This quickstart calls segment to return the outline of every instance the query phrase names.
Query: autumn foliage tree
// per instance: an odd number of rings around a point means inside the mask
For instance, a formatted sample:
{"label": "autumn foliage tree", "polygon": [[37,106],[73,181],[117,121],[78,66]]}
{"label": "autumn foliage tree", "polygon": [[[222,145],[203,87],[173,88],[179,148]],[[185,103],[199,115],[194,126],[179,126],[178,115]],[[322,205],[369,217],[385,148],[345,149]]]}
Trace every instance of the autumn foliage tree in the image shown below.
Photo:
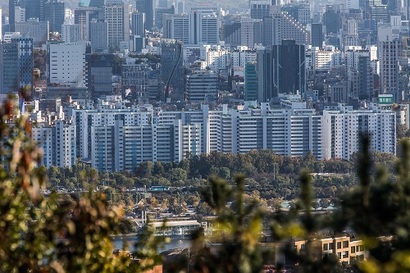
{"label": "autumn foliage tree", "polygon": [[[59,273],[68,272],[141,272],[159,261],[156,251],[159,241],[151,240],[136,247],[135,257],[143,259],[145,263],[135,262],[127,252],[113,253],[113,244],[110,236],[120,232],[123,219],[123,211],[121,207],[109,205],[104,194],[90,192],[81,197],[60,196],[54,193],[47,197],[43,196],[40,190],[46,183],[45,168],[38,167],[41,159],[41,151],[31,137],[31,125],[27,115],[19,115],[15,101],[11,97],[0,106],[0,155],[1,159],[0,170],[0,272],[34,272],[55,272]],[[144,234],[147,238],[154,233],[148,228]]]}

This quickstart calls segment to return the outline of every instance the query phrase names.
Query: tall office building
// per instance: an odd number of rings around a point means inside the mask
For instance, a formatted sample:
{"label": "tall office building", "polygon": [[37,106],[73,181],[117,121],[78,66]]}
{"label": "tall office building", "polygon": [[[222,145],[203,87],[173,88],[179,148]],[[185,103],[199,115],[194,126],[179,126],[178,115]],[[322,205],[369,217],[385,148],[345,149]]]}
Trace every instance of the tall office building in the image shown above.
{"label": "tall office building", "polygon": [[344,47],[355,46],[359,46],[358,24],[358,22],[354,19],[348,19],[343,22],[341,32],[342,42],[342,46]]}
{"label": "tall office building", "polygon": [[[356,50],[353,49],[345,51],[345,63],[348,74],[349,82],[354,82],[355,79],[350,79],[350,75],[356,75],[357,86],[357,90],[352,94],[348,94],[352,97],[357,97],[361,99],[368,99],[372,97],[372,77],[370,55],[370,51],[366,49],[367,50]],[[354,87],[353,84],[350,84],[351,87]]]}
{"label": "tall office building", "polygon": [[96,99],[102,96],[112,95],[113,91],[112,82],[113,72],[114,54],[102,53],[97,54],[93,53],[91,54],[86,54],[87,70],[87,87],[91,94],[91,99]]}
{"label": "tall office building", "polygon": [[185,44],[188,44],[190,40],[189,39],[190,30],[189,17],[188,15],[184,15],[176,14],[174,15],[165,15],[164,20],[163,34],[164,38],[173,39],[181,41]]}
{"label": "tall office building", "polygon": [[0,94],[6,94],[10,92],[16,93],[18,89],[19,69],[19,64],[18,47],[17,43],[0,43]]}
{"label": "tall office building", "polygon": [[41,21],[45,21],[45,13],[44,15],[45,9],[45,4],[48,0],[20,0],[20,4],[24,9],[25,7],[25,14],[26,20],[33,19],[31,18],[36,18]]}
{"label": "tall office building", "polygon": [[359,82],[359,99],[363,100],[364,99],[371,99],[373,95],[372,92],[372,75],[370,61],[370,53],[369,56],[359,56],[358,66]]}
{"label": "tall office building", "polygon": [[34,65],[33,38],[24,38],[18,37],[20,38],[12,38],[10,42],[17,44],[18,50],[18,87],[33,87],[33,71]]}
{"label": "tall office building", "polygon": [[129,29],[130,31],[129,22],[129,18],[128,5],[121,0],[108,0],[105,7],[105,21],[107,22],[108,38],[108,46],[113,49],[119,49],[120,43],[124,41],[129,41]]}
{"label": "tall office building", "polygon": [[76,24],[80,26],[80,40],[86,41],[90,41],[90,30],[91,26],[90,25],[93,20],[99,21],[103,21],[104,19],[104,15],[103,10],[102,8],[90,7],[79,7],[74,10],[74,24]]}
{"label": "tall office building", "polygon": [[258,19],[241,19],[240,36],[240,45],[249,47],[250,48],[254,48],[255,44],[260,44],[262,41],[262,21]]}
{"label": "tall office building", "polygon": [[162,39],[161,46],[161,65],[160,72],[162,81],[165,87],[165,99],[171,98],[171,101],[184,101],[185,81],[182,51],[182,43],[177,40],[166,39]]}
{"label": "tall office building", "polygon": [[107,49],[108,47],[107,25],[107,22],[100,22],[96,20],[94,20],[90,22],[90,35],[91,49],[93,52],[96,51],[102,51]]}
{"label": "tall office building", "polygon": [[187,13],[185,11],[185,1],[183,0],[177,0],[176,3],[176,14],[183,14]]}
{"label": "tall office building", "polygon": [[311,40],[312,46],[322,48],[323,43],[324,39],[323,30],[323,26],[321,23],[311,24]]}
{"label": "tall office building", "polygon": [[241,23],[238,19],[234,21],[228,22],[223,22],[222,27],[222,32],[221,39],[226,42],[224,43],[231,46],[237,46],[241,44]]}
{"label": "tall office building", "polygon": [[39,22],[37,18],[33,19],[30,19],[26,22],[20,22],[16,23],[16,32],[20,33],[22,37],[29,37],[33,38],[34,45],[36,46],[40,46],[46,43],[49,39],[49,22],[47,21],[40,21]]}
{"label": "tall office building", "polygon": [[311,16],[310,18],[311,10],[311,4],[308,2],[301,2],[297,3],[298,2],[294,3],[287,4],[281,7],[281,10],[287,13],[300,23],[305,26],[311,22]]}
{"label": "tall office building", "polygon": [[265,17],[270,15],[271,5],[272,7],[272,1],[270,0],[250,0],[250,4],[251,18],[254,19],[262,19]]}
{"label": "tall office building", "polygon": [[146,36],[145,35],[145,14],[140,12],[134,12],[132,13],[131,22],[131,32],[133,36],[138,35],[142,37]]}
{"label": "tall office building", "polygon": [[301,94],[305,94],[307,86],[306,87],[305,54],[305,46],[297,44],[294,40],[283,40],[281,45],[275,45],[272,47],[273,69],[273,94]]}
{"label": "tall office building", "polygon": [[[2,41],[3,37],[3,24],[1,19],[0,21],[0,42]],[[0,18],[2,18],[2,9],[0,6]]]}
{"label": "tall office building", "polygon": [[340,13],[339,9],[335,6],[334,6],[328,5],[330,6],[326,6],[326,11],[323,16],[323,23],[325,27],[326,33],[327,34],[334,33],[332,34],[337,34],[340,28]]}
{"label": "tall office building", "polygon": [[102,8],[105,4],[106,0],[90,0],[89,5],[89,7],[93,7]]}
{"label": "tall office building", "polygon": [[66,85],[76,87],[85,87],[85,60],[86,46],[85,42],[80,42],[78,43],[73,43],[69,44],[63,43],[49,43],[47,50],[49,52],[48,57],[47,75],[49,84],[55,84]]}
{"label": "tall office building", "polygon": [[60,2],[57,0],[51,0],[45,4],[45,11],[44,13],[45,17],[45,21],[49,21],[49,28],[50,32],[61,32],[61,28],[64,23],[65,15],[65,6],[64,2]]}
{"label": "tall office building", "polygon": [[155,25],[158,29],[162,29],[163,28],[163,24],[164,16],[169,14],[171,15],[175,14],[175,10],[174,6],[172,6],[168,8],[159,8],[155,9]]}
{"label": "tall office building", "polygon": [[218,78],[217,75],[209,71],[201,71],[187,76],[186,82],[187,102],[197,102],[195,103],[204,102],[211,102],[217,100],[217,82]]}
{"label": "tall office building", "polygon": [[205,7],[193,7],[189,13],[190,31],[190,44],[201,44],[199,43],[207,44],[219,44],[219,28],[220,24],[219,19],[219,12],[217,8]]}
{"label": "tall office building", "polygon": [[15,22],[24,22],[26,21],[25,12],[25,8],[23,8],[20,6],[16,6],[15,9]]}
{"label": "tall office building", "polygon": [[295,20],[294,18],[287,14],[282,12],[277,12],[268,17],[264,17],[263,22],[262,34],[263,38],[262,42],[264,46],[280,45],[283,40],[288,39],[295,40],[297,44],[301,44],[306,45],[310,44],[310,34],[305,27]]}
{"label": "tall office building", "polygon": [[378,29],[378,58],[380,62],[380,94],[394,94],[396,101],[401,97],[399,87],[399,72],[400,68],[399,63],[399,59],[403,51],[402,40],[395,37],[391,27],[387,26],[380,26]]}
{"label": "tall office building", "polygon": [[138,12],[142,13],[146,13],[145,14],[146,21],[145,26],[147,30],[151,30],[154,24],[154,11],[153,0],[136,0],[136,4],[135,6]]}
{"label": "tall office building", "polygon": [[247,101],[253,100],[257,100],[258,90],[258,79],[256,71],[256,63],[246,63],[245,66],[245,70],[244,81],[245,85],[244,92],[244,99]]}
{"label": "tall office building", "polygon": [[10,32],[15,32],[15,9],[17,4],[17,0],[9,0],[9,28]]}
{"label": "tall office building", "polygon": [[275,89],[276,93],[274,93],[273,80],[273,63],[274,61],[272,55],[272,48],[265,48],[257,50],[257,64],[258,86],[258,93],[257,98],[258,102],[267,102],[274,98],[278,96],[277,90]]}
{"label": "tall office building", "polygon": [[76,24],[64,24],[62,25],[61,34],[61,40],[67,43],[72,43],[80,41],[80,25]]}

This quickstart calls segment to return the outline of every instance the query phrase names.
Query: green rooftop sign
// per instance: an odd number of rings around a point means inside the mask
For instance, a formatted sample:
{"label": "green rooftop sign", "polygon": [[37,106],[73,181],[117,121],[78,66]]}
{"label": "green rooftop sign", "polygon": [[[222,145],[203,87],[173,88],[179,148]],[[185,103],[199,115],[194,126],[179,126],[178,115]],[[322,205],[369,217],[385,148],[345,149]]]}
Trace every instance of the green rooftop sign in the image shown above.
{"label": "green rooftop sign", "polygon": [[391,94],[383,94],[378,96],[378,104],[387,105],[392,105],[393,103],[393,95]]}

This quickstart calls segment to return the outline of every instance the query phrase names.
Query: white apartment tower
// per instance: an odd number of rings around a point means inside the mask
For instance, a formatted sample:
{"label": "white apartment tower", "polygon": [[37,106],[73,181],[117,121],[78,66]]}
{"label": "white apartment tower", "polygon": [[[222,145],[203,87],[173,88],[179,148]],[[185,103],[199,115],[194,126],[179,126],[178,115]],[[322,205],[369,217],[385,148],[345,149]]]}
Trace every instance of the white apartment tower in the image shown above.
{"label": "white apartment tower", "polygon": [[91,110],[74,110],[73,119],[76,123],[70,124],[59,121],[51,131],[47,126],[33,129],[33,135],[43,148],[47,159],[43,164],[64,165],[74,164],[75,155],[91,162],[91,166],[101,171],[113,171],[132,170],[142,162],[147,161],[178,162],[190,155],[213,152],[234,153],[245,153],[257,149],[267,149],[284,156],[304,156],[310,152],[318,159],[326,159],[337,158],[349,160],[352,154],[359,151],[360,135],[365,134],[371,137],[370,150],[395,154],[396,150],[396,112],[389,110],[384,110],[372,104],[370,110],[352,110],[351,108],[339,105],[336,110],[324,110],[322,115],[312,109],[306,109],[306,103],[290,99],[281,101],[285,108],[281,109],[270,108],[269,103],[245,105],[238,109],[229,109],[227,105],[211,111],[208,105],[202,105],[201,110],[179,111],[167,111],[151,108],[102,108]]}
{"label": "white apartment tower", "polygon": [[55,155],[55,165],[59,167],[70,167],[75,164],[77,159],[76,152],[76,126],[73,124],[67,123],[61,120],[57,120],[55,124],[55,132],[53,136],[55,138],[55,142],[56,146],[54,151]]}
{"label": "white apartment tower", "polygon": [[53,154],[54,156],[53,141],[53,132],[54,128],[50,126],[41,126],[37,127],[33,127],[32,130],[32,138],[38,145],[42,150],[42,156],[41,165],[45,166],[46,167],[51,167],[54,165]]}
{"label": "white apartment tower", "polygon": [[341,110],[335,111],[323,110],[323,123],[322,130],[324,141],[324,159],[335,158],[349,160],[352,154],[359,151],[360,136],[363,134],[370,136],[370,150],[395,154],[396,152],[396,116],[395,112],[387,110],[363,110],[359,111],[347,110]]}

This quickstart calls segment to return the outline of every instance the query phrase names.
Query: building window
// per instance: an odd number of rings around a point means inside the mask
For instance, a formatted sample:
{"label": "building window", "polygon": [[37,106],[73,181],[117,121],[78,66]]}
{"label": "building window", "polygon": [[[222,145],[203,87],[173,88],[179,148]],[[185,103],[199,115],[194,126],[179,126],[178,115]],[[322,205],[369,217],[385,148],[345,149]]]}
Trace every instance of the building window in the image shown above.
{"label": "building window", "polygon": [[337,249],[341,249],[342,244],[340,243],[342,242],[337,242]]}
{"label": "building window", "polygon": [[324,244],[323,246],[323,250],[326,250],[324,251],[328,250],[328,244]]}
{"label": "building window", "polygon": [[348,258],[348,251],[344,251],[343,254],[343,258]]}
{"label": "building window", "polygon": [[355,246],[352,246],[351,249],[351,253],[355,253]]}
{"label": "building window", "polygon": [[347,248],[349,245],[349,241],[343,241],[343,248]]}

